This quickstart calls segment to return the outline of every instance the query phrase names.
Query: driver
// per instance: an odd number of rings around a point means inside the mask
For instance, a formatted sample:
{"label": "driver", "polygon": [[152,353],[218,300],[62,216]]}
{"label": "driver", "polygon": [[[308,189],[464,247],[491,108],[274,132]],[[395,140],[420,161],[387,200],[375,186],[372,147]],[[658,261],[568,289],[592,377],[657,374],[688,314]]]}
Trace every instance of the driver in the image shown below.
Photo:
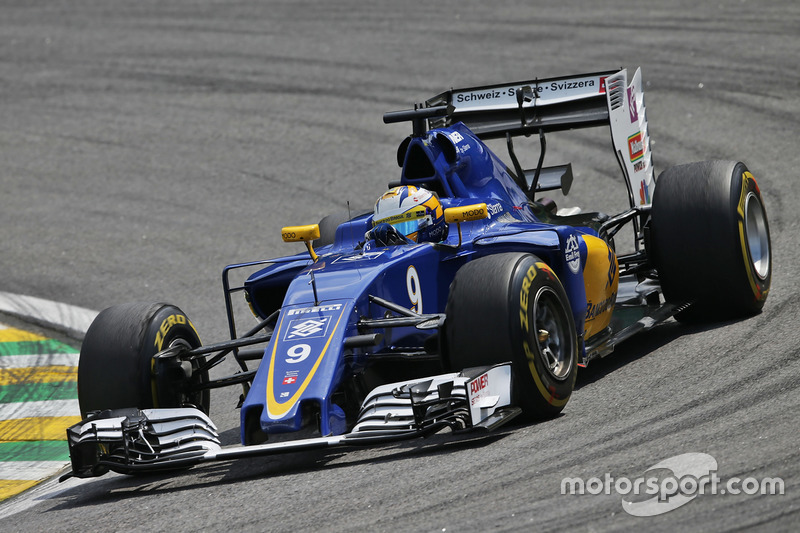
{"label": "driver", "polygon": [[373,218],[373,228],[366,233],[366,240],[374,240],[378,246],[387,246],[399,244],[430,242],[440,242],[447,236],[448,228],[444,218],[444,210],[436,194],[426,189],[413,186],[399,186],[391,189],[382,195],[375,204]]}

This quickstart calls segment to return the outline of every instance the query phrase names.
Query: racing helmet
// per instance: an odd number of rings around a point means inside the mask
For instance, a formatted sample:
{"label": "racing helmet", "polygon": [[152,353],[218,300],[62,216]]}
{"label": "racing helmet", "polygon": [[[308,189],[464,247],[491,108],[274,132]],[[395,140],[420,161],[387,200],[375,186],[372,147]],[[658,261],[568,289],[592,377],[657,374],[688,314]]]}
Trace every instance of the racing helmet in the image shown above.
{"label": "racing helmet", "polygon": [[402,235],[414,242],[438,242],[444,239],[447,233],[447,226],[444,219],[444,209],[436,194],[426,189],[413,186],[399,186],[391,189],[382,195],[377,201],[374,208],[373,221],[374,226],[384,223],[390,224]]}

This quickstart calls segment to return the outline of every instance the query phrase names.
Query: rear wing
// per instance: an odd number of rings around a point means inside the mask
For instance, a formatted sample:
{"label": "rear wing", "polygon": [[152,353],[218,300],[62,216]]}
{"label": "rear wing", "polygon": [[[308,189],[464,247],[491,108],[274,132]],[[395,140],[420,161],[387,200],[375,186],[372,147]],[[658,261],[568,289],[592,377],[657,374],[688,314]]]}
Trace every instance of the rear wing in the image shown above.
{"label": "rear wing", "polygon": [[535,134],[584,127],[600,126],[609,122],[605,80],[618,71],[609,71],[574,76],[527,81],[462,89],[454,89],[440,94],[426,101],[425,108],[446,106],[446,115],[429,121],[431,128],[448,126],[461,121],[481,139],[505,138],[507,132],[513,136]]}
{"label": "rear wing", "polygon": [[[539,182],[542,171],[550,170],[542,167],[545,146],[544,135],[550,132],[609,125],[614,151],[627,183],[631,206],[650,204],[654,187],[653,172],[640,69],[637,69],[629,85],[626,69],[460,89],[452,89],[427,100],[412,110],[390,112],[384,115],[384,123],[413,121],[413,135],[422,135],[429,129],[447,127],[462,122],[482,140],[506,138],[518,176],[525,176],[520,185],[534,192],[544,189]],[[513,150],[512,137],[532,134],[540,135],[542,147],[539,164],[535,170],[520,169]]]}

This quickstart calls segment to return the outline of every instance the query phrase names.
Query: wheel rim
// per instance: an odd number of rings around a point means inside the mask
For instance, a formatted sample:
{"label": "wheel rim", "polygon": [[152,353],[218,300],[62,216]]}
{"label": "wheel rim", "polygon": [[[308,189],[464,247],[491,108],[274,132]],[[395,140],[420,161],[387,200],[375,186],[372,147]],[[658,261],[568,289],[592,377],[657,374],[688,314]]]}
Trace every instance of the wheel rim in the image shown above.
{"label": "wheel rim", "polygon": [[572,366],[574,354],[569,329],[569,322],[566,312],[557,295],[551,287],[543,287],[537,292],[534,304],[534,311],[537,341],[544,365],[550,375],[557,380],[565,380],[569,374]]}
{"label": "wheel rim", "polygon": [[187,350],[191,350],[193,348],[191,344],[185,339],[181,337],[177,337],[169,343],[168,347],[171,348],[179,346],[186,348]]}
{"label": "wheel rim", "polygon": [[770,246],[766,219],[764,211],[760,201],[756,195],[752,192],[747,195],[745,207],[745,230],[748,247],[748,254],[753,269],[758,277],[762,280],[766,279],[770,269]]}
{"label": "wheel rim", "polygon": [[[189,393],[182,391],[178,396],[178,400],[182,407],[183,406],[190,405],[196,407],[200,407],[202,403],[202,392]],[[187,350],[193,349],[192,345],[188,340],[181,337],[177,337],[169,343],[169,348],[177,347],[181,347]],[[202,380],[201,375],[193,373],[192,378],[185,382],[188,385],[192,385],[196,384]]]}

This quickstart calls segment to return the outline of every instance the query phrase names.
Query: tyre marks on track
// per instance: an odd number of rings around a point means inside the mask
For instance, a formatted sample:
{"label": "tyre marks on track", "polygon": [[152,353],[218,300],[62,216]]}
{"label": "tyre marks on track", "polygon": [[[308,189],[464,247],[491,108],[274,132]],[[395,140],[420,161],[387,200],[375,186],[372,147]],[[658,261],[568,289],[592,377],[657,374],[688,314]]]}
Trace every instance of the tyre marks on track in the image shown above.
{"label": "tyre marks on track", "polygon": [[78,350],[61,342],[0,324],[0,501],[20,493],[54,474],[69,462],[69,458],[65,429],[80,420],[77,391]]}

